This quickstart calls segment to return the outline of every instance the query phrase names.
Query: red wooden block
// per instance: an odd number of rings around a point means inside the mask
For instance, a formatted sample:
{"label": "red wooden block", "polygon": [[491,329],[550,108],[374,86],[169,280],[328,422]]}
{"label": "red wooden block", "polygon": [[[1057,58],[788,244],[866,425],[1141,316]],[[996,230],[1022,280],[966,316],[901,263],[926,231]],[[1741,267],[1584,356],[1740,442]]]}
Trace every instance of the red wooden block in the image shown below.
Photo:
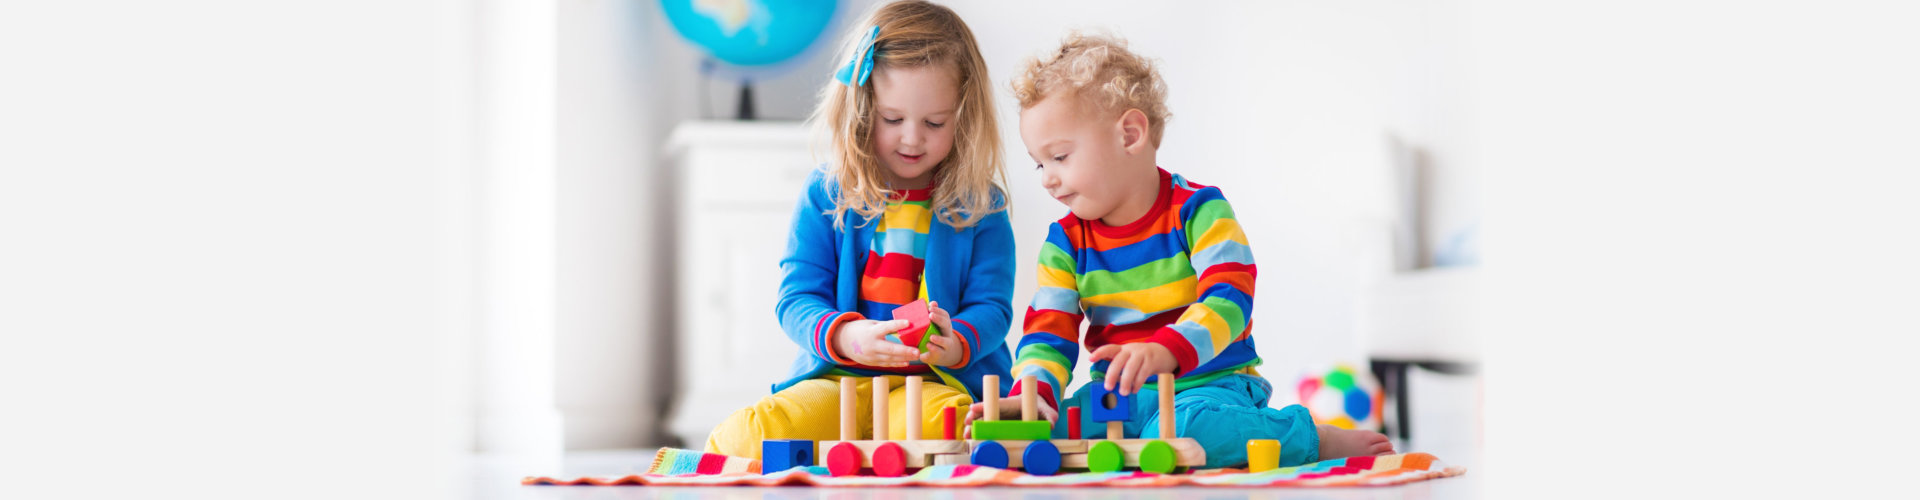
{"label": "red wooden block", "polygon": [[1080,406],[1067,407],[1068,433],[1068,439],[1081,439],[1081,429]]}
{"label": "red wooden block", "polygon": [[906,467],[906,459],[904,450],[896,443],[887,442],[875,449],[874,454],[871,458],[872,468],[876,476],[885,477],[898,477],[904,475]]}
{"label": "red wooden block", "polygon": [[942,409],[943,433],[943,439],[948,440],[952,440],[957,439],[956,432],[956,407],[949,406]]}
{"label": "red wooden block", "polygon": [[827,457],[827,466],[831,475],[835,477],[840,477],[857,475],[861,469],[861,452],[854,444],[843,442],[831,448]]}
{"label": "red wooden block", "polygon": [[893,319],[909,321],[909,326],[896,332],[904,345],[918,348],[930,324],[930,313],[926,300],[916,300],[892,310]]}

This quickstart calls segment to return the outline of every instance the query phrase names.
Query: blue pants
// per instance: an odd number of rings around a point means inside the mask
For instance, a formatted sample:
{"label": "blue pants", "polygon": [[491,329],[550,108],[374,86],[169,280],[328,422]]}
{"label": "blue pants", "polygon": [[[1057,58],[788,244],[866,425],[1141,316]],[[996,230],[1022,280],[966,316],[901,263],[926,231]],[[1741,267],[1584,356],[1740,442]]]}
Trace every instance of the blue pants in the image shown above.
{"label": "blue pants", "polygon": [[[1238,467],[1247,464],[1246,443],[1255,439],[1274,439],[1281,443],[1280,466],[1302,465],[1319,461],[1317,429],[1308,411],[1298,404],[1277,409],[1268,407],[1272,386],[1262,377],[1233,373],[1204,385],[1183,390],[1175,394],[1176,436],[1193,438],[1205,448],[1207,459],[1205,468]],[[1126,438],[1159,438],[1159,424],[1157,384],[1150,382],[1131,398],[1131,419],[1123,425]],[[1105,438],[1106,423],[1090,421],[1091,412],[1086,410],[1091,384],[1099,384],[1100,379],[1084,383],[1061,407],[1082,406],[1082,438]],[[1054,425],[1054,438],[1067,438],[1067,425]],[[1066,414],[1064,410],[1059,413],[1064,420]]]}

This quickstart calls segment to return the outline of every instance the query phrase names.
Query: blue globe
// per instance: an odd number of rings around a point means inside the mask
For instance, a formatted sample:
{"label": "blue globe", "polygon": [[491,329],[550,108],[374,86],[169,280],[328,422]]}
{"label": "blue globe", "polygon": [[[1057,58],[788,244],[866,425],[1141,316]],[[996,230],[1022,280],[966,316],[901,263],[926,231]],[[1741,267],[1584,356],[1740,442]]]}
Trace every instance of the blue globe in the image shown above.
{"label": "blue globe", "polygon": [[829,26],[837,9],[837,0],[662,0],[661,4],[669,22],[681,36],[702,49],[715,60],[732,66],[744,73],[761,73],[780,70],[785,63],[809,52]]}

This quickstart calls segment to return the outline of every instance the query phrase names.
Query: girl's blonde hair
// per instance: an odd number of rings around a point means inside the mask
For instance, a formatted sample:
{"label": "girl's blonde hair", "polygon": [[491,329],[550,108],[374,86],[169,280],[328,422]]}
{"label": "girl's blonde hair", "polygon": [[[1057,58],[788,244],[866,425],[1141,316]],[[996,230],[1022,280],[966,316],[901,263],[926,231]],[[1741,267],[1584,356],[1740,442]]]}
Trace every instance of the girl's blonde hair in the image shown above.
{"label": "girl's blonde hair", "polygon": [[1158,149],[1170,114],[1166,104],[1167,86],[1158,71],[1155,62],[1130,51],[1124,39],[1111,35],[1071,31],[1056,50],[1039,57],[1028,57],[1021,72],[1012,82],[1012,89],[1023,110],[1034,106],[1055,94],[1072,95],[1098,107],[1103,113],[1116,114],[1129,109],[1139,109],[1148,118],[1150,143]]}
{"label": "girl's blonde hair", "polygon": [[[834,62],[841,65],[853,57],[862,37],[874,26],[880,27],[874,42],[874,71],[895,67],[917,67],[934,64],[952,64],[956,70],[960,94],[955,117],[949,124],[955,127],[954,150],[935,168],[930,207],[938,220],[957,229],[971,226],[986,216],[1006,208],[1005,200],[995,203],[995,192],[1004,193],[1005,171],[987,67],[969,28],[951,9],[923,1],[913,0],[889,3],[875,10],[865,23],[857,26]],[[815,139],[827,139],[831,171],[840,186],[831,213],[839,229],[848,210],[870,219],[883,213],[892,194],[886,183],[879,160],[871,150],[875,107],[872,83],[855,87],[830,79],[810,120],[816,128]]]}

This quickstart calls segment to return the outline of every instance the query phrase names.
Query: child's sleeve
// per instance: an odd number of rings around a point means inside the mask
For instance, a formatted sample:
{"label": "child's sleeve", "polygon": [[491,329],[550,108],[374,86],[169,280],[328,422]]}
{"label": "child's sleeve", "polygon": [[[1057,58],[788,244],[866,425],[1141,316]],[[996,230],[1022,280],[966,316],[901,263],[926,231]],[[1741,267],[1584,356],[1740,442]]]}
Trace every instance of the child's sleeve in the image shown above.
{"label": "child's sleeve", "polygon": [[833,329],[845,322],[865,318],[858,313],[837,311],[834,307],[834,288],[837,282],[838,257],[840,240],[826,209],[831,203],[826,192],[830,186],[822,172],[815,171],[809,179],[807,191],[801,197],[794,211],[793,228],[785,254],[780,264],[783,275],[776,310],[783,331],[803,350],[829,363],[851,365],[852,361],[834,356],[828,336]]}
{"label": "child's sleeve", "polygon": [[[962,369],[1003,349],[1012,318],[1011,303],[1015,266],[1013,259],[1016,251],[1007,211],[1002,210],[984,217],[977,223],[962,302],[951,317],[955,332],[961,338],[964,362],[952,369]],[[981,332],[992,334],[983,339]]]}
{"label": "child's sleeve", "polygon": [[1205,364],[1227,348],[1245,332],[1251,314],[1257,270],[1247,240],[1230,206],[1217,188],[1209,187],[1196,192],[1183,207],[1190,262],[1197,277],[1197,298],[1174,323],[1155,332],[1151,339],[1172,350],[1178,366],[1176,373],[1184,375]]}
{"label": "child's sleeve", "polygon": [[[1076,282],[1077,267],[1071,251],[1073,247],[1061,225],[1056,222],[1050,228],[1048,237],[1041,248],[1037,270],[1038,288],[1025,315],[1024,325],[1012,371],[1016,381],[1027,375],[1035,375],[1041,387],[1040,394],[1053,407],[1057,409],[1076,363],[1080,347],[1080,327],[1084,317]],[[1016,383],[1009,397],[1021,394],[1021,384]]]}

